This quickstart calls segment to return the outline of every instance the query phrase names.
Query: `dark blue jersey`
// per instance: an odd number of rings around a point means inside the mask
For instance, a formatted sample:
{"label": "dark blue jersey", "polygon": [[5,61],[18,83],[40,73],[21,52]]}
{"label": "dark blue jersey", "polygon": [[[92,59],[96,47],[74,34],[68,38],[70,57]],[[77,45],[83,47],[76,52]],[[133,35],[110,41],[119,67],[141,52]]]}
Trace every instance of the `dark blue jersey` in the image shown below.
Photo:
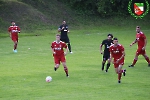
{"label": "dark blue jersey", "polygon": [[57,29],[61,29],[64,27],[63,31],[62,29],[61,31],[61,38],[67,38],[68,36],[67,32],[68,34],[68,25],[59,25],[61,26]]}
{"label": "dark blue jersey", "polygon": [[113,40],[110,40],[106,39],[102,41],[102,46],[103,44],[105,46],[104,50],[104,54],[108,53],[109,54],[110,53],[109,50],[110,45],[113,44]]}

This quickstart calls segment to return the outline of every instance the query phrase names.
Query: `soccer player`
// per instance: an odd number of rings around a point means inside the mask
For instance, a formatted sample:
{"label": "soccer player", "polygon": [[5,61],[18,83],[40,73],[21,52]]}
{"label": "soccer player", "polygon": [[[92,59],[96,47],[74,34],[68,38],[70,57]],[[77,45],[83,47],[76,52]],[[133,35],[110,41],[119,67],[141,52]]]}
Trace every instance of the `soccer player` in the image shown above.
{"label": "soccer player", "polygon": [[67,42],[68,48],[71,54],[73,53],[71,50],[71,46],[70,41],[68,36],[69,30],[68,29],[68,25],[67,25],[65,20],[64,22],[63,20],[62,25],[60,25],[59,29],[58,27],[58,32],[61,32],[61,41],[65,42],[66,44]]}
{"label": "soccer player", "polygon": [[[100,45],[100,53],[103,54],[102,68],[102,72],[104,69],[104,67],[107,60],[107,66],[105,72],[108,72],[108,70],[110,66],[110,53],[109,48],[111,44],[112,46],[113,41],[113,39],[112,41],[113,35],[112,34],[108,34],[107,37],[107,39],[103,40],[101,44]],[[105,46],[104,53],[102,50],[103,44]]]}
{"label": "soccer player", "polygon": [[122,68],[124,64],[124,60],[125,54],[124,47],[120,44],[118,43],[118,39],[116,38],[114,38],[113,41],[114,44],[111,45],[109,49],[110,51],[110,62],[111,60],[114,65],[115,71],[118,75],[118,83],[121,83],[121,78],[123,72],[124,77],[126,74],[126,70],[124,69],[123,71]]}
{"label": "soccer player", "polygon": [[143,55],[145,59],[148,63],[149,68],[150,66],[150,62],[149,58],[146,54],[146,53],[145,49],[147,44],[147,40],[146,37],[142,31],[141,32],[140,26],[137,26],[136,29],[137,34],[136,32],[136,39],[129,45],[131,46],[136,43],[138,43],[138,48],[136,52],[135,57],[132,64],[128,66],[130,67],[134,67],[134,66],[136,63],[138,59],[139,54],[140,55]]}
{"label": "soccer player", "polygon": [[15,21],[11,21],[11,25],[12,24],[8,29],[8,30],[10,37],[14,43],[14,47],[13,52],[16,53],[17,53],[17,49],[18,41],[18,33],[20,33],[20,30],[19,25],[18,27],[15,23]]}
{"label": "soccer player", "polygon": [[[60,62],[61,62],[64,68],[64,70],[66,74],[67,77],[69,77],[67,65],[66,67],[66,61],[65,56],[66,56],[68,51],[68,47],[67,47],[66,43],[65,43],[60,40],[60,36],[58,33],[56,36],[56,41],[52,42],[51,47],[51,51],[52,49],[55,64],[54,70],[56,71],[59,67],[60,66]],[[66,51],[64,53],[64,49],[65,47]]]}

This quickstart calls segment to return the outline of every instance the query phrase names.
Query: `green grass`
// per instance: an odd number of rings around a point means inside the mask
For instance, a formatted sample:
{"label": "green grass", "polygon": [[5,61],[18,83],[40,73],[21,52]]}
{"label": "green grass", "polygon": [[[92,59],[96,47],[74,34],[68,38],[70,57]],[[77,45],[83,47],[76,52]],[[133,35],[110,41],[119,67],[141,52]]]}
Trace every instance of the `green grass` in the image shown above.
{"label": "green grass", "polygon": [[[13,42],[5,34],[1,35],[0,42],[0,100],[143,100],[150,100],[149,92],[150,94],[150,81],[149,79],[150,67],[148,67],[146,62],[142,56],[139,56],[139,60],[134,68],[128,68],[128,65],[132,63],[136,49],[136,45],[130,48],[129,45],[134,39],[135,35],[135,30],[120,30],[110,29],[109,31],[95,30],[71,30],[71,33],[69,35],[71,41],[73,54],[68,54],[66,58],[67,58],[67,65],[69,69],[69,73],[70,77],[66,78],[62,65],[60,67],[56,72],[53,70],[54,64],[52,54],[50,49],[50,45],[55,39],[55,30],[48,30],[36,32],[32,35],[24,34],[25,33],[20,34],[18,49],[18,53],[14,54],[12,51],[13,47]],[[108,33],[111,33],[116,37],[118,37],[120,43],[124,45],[126,54],[124,68],[127,69],[127,76],[122,77],[122,83],[120,84],[117,83],[117,77],[112,64],[108,73],[102,72],[101,67],[102,56],[99,51],[99,46],[103,39],[105,39]],[[147,48],[147,53],[150,57],[150,44],[149,40],[150,34],[150,30],[142,30],[146,34],[148,41]],[[52,76],[53,80],[49,83],[46,83],[45,80],[46,76]],[[37,34],[40,36],[35,36]]]}

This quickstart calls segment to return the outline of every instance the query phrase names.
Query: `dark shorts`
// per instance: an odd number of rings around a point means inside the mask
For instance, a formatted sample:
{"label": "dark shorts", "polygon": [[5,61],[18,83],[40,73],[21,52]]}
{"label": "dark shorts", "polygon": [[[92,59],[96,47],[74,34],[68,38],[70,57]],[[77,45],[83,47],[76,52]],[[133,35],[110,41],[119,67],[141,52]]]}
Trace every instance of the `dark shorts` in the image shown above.
{"label": "dark shorts", "polygon": [[103,61],[105,61],[109,59],[110,58],[110,54],[108,53],[106,54],[105,52],[103,56]]}
{"label": "dark shorts", "polygon": [[66,43],[70,43],[70,42],[69,38],[61,38],[60,40]]}

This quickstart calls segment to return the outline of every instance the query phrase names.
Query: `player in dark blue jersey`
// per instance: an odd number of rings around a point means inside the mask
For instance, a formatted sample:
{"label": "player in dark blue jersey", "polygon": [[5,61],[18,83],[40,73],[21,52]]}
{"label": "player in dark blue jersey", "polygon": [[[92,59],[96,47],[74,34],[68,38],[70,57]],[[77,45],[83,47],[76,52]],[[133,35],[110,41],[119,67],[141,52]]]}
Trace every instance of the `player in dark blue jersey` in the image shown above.
{"label": "player in dark blue jersey", "polygon": [[[103,54],[102,68],[102,72],[104,69],[104,67],[107,60],[107,63],[106,70],[105,70],[107,73],[110,66],[110,53],[109,48],[110,46],[113,42],[112,37],[113,39],[113,35],[112,34],[108,34],[107,37],[107,39],[103,40],[101,44],[100,45],[100,53]],[[104,51],[102,50],[103,44],[105,46]]]}
{"label": "player in dark blue jersey", "polygon": [[62,25],[60,25],[59,29],[58,27],[58,32],[61,32],[61,41],[65,42],[66,43],[67,43],[69,51],[71,52],[69,53],[73,53],[71,50],[71,46],[70,41],[68,36],[69,30],[68,29],[68,25],[67,25],[65,20],[64,22],[63,20]]}

